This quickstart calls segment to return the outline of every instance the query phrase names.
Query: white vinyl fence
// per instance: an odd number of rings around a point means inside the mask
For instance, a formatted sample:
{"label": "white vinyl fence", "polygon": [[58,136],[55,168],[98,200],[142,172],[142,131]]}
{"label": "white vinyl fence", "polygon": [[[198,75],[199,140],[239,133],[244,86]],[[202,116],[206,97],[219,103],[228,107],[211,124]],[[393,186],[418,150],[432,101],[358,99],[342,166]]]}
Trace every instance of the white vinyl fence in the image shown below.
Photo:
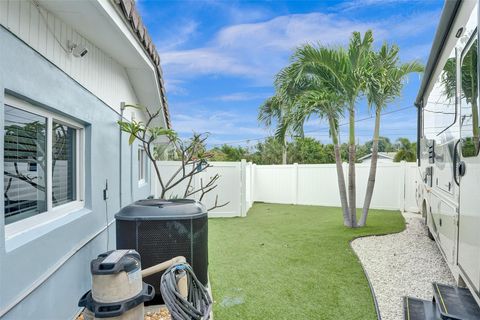
{"label": "white vinyl fence", "polygon": [[[245,216],[248,210],[254,202],[261,202],[329,206],[340,206],[336,169],[335,164],[327,164],[305,165],[301,164],[283,165],[257,165],[243,161],[241,162],[210,162],[212,166],[200,174],[192,184],[199,186],[201,178],[206,183],[210,177],[217,173],[221,176],[218,182],[218,187],[204,198],[202,202],[208,207],[212,206],[218,194],[219,203],[230,201],[227,206],[213,210],[210,214],[213,217],[222,217]],[[378,163],[376,181],[371,207],[377,209],[400,210],[418,212],[415,196],[416,184],[418,180],[418,169],[416,163],[399,162],[401,163]],[[357,197],[357,207],[362,208],[369,170],[369,164],[356,164]],[[180,162],[162,161],[160,167],[162,173],[172,173],[180,166]],[[169,193],[167,197],[181,197],[185,189],[186,183]],[[345,162],[344,167],[345,179],[347,184],[348,166]],[[155,195],[159,196],[160,187],[157,182]]]}
{"label": "white vinyl fence", "polygon": [[[191,185],[198,190],[202,182],[204,186],[215,174],[219,174],[220,178],[217,182],[217,187],[213,190],[205,195],[201,202],[208,208],[214,206],[216,197],[218,196],[218,204],[228,203],[227,205],[213,210],[208,213],[212,217],[224,217],[245,216],[251,205],[251,201],[247,204],[247,187],[251,181],[246,179],[247,163],[244,161],[240,162],[209,162],[212,166],[199,174],[195,175]],[[168,180],[173,173],[181,167],[181,162],[175,161],[158,161],[161,174]],[[166,193],[166,198],[182,198],[189,181],[185,181]],[[157,179],[152,171],[152,181],[155,181],[154,188],[155,197],[160,197],[161,188]],[[198,193],[190,197],[199,201],[200,194]],[[249,192],[248,197],[252,197]],[[249,174],[251,169],[249,168]]]}

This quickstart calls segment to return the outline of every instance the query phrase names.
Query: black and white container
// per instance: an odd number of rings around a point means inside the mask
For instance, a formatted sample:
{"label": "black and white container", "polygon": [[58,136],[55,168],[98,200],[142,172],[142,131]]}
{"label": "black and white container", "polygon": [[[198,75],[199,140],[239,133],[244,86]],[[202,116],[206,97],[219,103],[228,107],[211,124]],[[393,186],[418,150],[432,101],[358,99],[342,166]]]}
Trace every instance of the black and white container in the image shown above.
{"label": "black and white container", "polygon": [[134,250],[115,250],[100,255],[91,262],[92,284],[92,290],[84,294],[79,302],[79,306],[85,307],[84,316],[85,320],[106,318],[118,320],[124,320],[143,319],[144,315],[144,302],[152,300],[154,296],[155,292],[154,288],[142,281],[140,255]]}

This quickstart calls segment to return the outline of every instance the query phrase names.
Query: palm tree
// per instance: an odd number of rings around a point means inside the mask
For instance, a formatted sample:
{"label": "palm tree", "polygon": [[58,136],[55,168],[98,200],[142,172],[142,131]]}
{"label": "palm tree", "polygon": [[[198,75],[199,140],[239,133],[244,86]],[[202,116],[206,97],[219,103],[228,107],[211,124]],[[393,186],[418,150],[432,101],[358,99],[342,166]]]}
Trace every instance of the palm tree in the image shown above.
{"label": "palm tree", "polygon": [[403,161],[411,162],[415,161],[416,157],[416,144],[409,141],[409,139],[405,138],[400,138],[397,140],[398,146],[398,150],[394,158],[394,162],[398,162]]}
{"label": "palm tree", "polygon": [[275,136],[278,140],[282,142],[282,163],[287,165],[287,137],[288,133],[298,137],[303,137],[303,126],[299,126],[293,127],[288,120],[290,111],[294,107],[297,102],[297,98],[302,91],[306,89],[307,82],[295,82],[291,75],[290,65],[280,71],[276,76],[274,85],[275,89],[275,95],[269,98],[260,106],[258,120],[263,123],[269,128],[275,120],[277,126],[277,130]]}
{"label": "palm tree", "polygon": [[347,70],[345,82],[346,95],[348,103],[349,119],[349,200],[350,212],[352,219],[352,226],[357,227],[356,216],[356,179],[355,169],[356,155],[355,132],[355,113],[357,100],[366,83],[366,77],[369,58],[371,54],[373,39],[373,34],[371,30],[367,30],[362,40],[360,32],[354,32],[350,41],[348,52],[348,57]]}
{"label": "palm tree", "polygon": [[366,80],[369,56],[370,56],[373,39],[372,31],[368,30],[362,39],[360,32],[354,32],[350,40],[349,46],[347,50],[341,48],[335,49],[327,48],[320,45],[316,46],[308,44],[298,48],[293,56],[292,68],[296,71],[298,79],[323,79],[324,83],[330,81],[332,85],[342,96],[343,106],[348,110],[349,116],[349,151],[348,194],[351,225],[354,227],[357,225],[356,210],[356,192],[355,169],[356,154],[355,135],[355,113],[357,100],[365,86]]}
{"label": "palm tree", "polygon": [[[275,95],[265,100],[265,101],[259,108],[258,120],[263,123],[264,123],[266,127],[270,127],[274,121],[278,123],[284,122],[285,115],[287,106],[283,103],[281,97],[277,95]],[[287,152],[286,133],[279,139],[282,143],[282,164],[287,164]]]}
{"label": "palm tree", "polygon": [[317,54],[332,61],[339,61],[341,57],[340,51],[323,47],[316,48],[309,45],[298,48],[292,64],[280,71],[276,78],[276,86],[281,95],[290,96],[293,91],[295,99],[290,103],[285,117],[285,121],[277,129],[277,135],[281,137],[289,127],[292,131],[301,132],[305,121],[315,116],[328,121],[330,132],[334,146],[334,152],[337,171],[337,175],[340,198],[343,211],[344,225],[352,228],[352,221],[348,205],[348,201],[342,163],[338,133],[338,120],[342,116],[345,104],[343,87],[334,73],[330,71],[324,65],[317,65],[313,63],[307,64],[301,60],[304,56]]}
{"label": "palm tree", "polygon": [[298,109],[291,114],[299,120],[292,122],[303,125],[304,121],[315,115],[322,119],[328,120],[329,128],[329,132],[333,142],[337,176],[340,198],[343,214],[344,225],[352,228],[352,223],[348,205],[346,187],[340,150],[340,145],[338,135],[338,119],[343,116],[343,107],[344,103],[342,95],[339,95],[334,88],[329,88],[325,85],[318,88],[307,90],[299,97]]}
{"label": "palm tree", "polygon": [[378,155],[378,146],[381,115],[382,110],[386,108],[388,104],[395,100],[401,93],[406,78],[411,72],[423,72],[423,66],[419,63],[415,61],[399,65],[399,55],[398,57],[399,48],[395,45],[390,46],[384,42],[378,53],[371,53],[369,59],[369,74],[365,89],[369,107],[374,109],[375,113],[375,122],[369,175],[362,214],[361,218],[359,222],[359,226],[365,226],[374,189]]}

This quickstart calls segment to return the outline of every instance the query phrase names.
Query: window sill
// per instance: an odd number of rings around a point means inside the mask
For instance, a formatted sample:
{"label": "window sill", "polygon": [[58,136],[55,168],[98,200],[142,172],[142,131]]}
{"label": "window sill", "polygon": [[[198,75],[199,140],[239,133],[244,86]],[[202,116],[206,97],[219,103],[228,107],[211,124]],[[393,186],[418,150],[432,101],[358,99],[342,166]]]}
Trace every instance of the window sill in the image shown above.
{"label": "window sill", "polygon": [[84,202],[77,202],[75,203],[67,204],[54,209],[50,212],[40,214],[24,220],[5,226],[5,248],[8,253],[26,244],[39,238],[57,228],[67,224],[75,220],[92,212],[91,210],[83,207],[79,207],[74,204],[82,203]]}

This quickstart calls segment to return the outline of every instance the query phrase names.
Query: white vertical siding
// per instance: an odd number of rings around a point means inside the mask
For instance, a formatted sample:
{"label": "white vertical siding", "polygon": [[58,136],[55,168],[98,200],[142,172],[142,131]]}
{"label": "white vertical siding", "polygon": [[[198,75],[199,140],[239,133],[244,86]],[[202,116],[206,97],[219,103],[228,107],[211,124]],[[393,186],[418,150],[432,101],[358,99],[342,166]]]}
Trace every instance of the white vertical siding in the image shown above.
{"label": "white vertical siding", "polygon": [[[33,48],[114,109],[119,110],[120,102],[124,101],[134,103],[138,101],[127,75],[125,68],[99,49],[61,20],[49,12],[42,9],[43,18],[39,13],[38,9],[32,2],[25,0],[0,0],[0,24],[4,26]],[[85,57],[80,59],[67,54],[62,47],[67,48],[68,40],[84,45],[90,50]]]}

